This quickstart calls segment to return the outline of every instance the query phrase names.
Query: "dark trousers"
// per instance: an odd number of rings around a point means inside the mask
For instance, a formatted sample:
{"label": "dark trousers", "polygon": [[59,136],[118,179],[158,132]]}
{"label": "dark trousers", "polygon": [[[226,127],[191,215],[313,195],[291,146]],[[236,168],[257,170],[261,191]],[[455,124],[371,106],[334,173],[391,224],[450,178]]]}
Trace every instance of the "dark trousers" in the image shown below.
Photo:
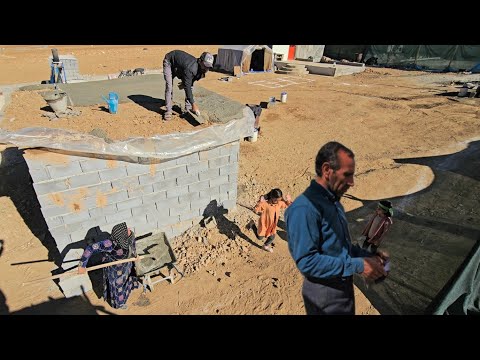
{"label": "dark trousers", "polygon": [[329,280],[311,279],[305,278],[302,289],[302,294],[307,315],[355,315],[355,304],[353,282],[353,276],[346,278],[338,278]]}
{"label": "dark trousers", "polygon": [[[273,243],[273,242],[275,238],[275,234],[271,234],[273,235],[268,236],[266,242],[265,240],[264,246],[268,246]],[[266,237],[262,236],[259,236],[258,234],[258,230],[256,225],[254,224],[253,223],[252,228],[258,240],[262,240]]]}

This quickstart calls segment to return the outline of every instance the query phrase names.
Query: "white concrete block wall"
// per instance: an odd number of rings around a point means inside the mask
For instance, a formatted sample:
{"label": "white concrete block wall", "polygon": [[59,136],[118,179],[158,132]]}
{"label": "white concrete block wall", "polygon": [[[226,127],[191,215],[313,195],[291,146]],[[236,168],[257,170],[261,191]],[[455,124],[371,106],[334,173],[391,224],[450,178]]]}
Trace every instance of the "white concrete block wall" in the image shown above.
{"label": "white concrete block wall", "polygon": [[134,230],[137,236],[153,231],[164,231],[170,239],[180,234],[202,219],[203,212],[211,201],[216,200],[218,205],[230,209],[236,205],[239,150],[239,140],[213,149],[199,152],[158,164],[139,164],[116,160],[109,160],[61,154],[44,150],[26,150],[24,155],[45,220],[60,252],[67,248],[69,244],[83,240],[90,229],[89,235],[110,231],[115,224],[124,221]]}

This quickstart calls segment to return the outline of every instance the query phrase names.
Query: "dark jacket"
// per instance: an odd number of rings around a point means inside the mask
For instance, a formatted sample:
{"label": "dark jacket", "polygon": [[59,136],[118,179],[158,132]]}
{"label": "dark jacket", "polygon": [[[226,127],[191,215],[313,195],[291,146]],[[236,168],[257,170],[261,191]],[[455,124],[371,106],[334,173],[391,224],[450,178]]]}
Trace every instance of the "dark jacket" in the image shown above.
{"label": "dark jacket", "polygon": [[201,68],[198,63],[198,59],[191,55],[181,50],[174,50],[166,54],[165,58],[170,62],[172,71],[172,78],[178,77],[183,82],[185,90],[186,97],[191,104],[195,103],[194,102],[192,91],[192,87],[194,82],[204,77],[204,73],[202,72]]}

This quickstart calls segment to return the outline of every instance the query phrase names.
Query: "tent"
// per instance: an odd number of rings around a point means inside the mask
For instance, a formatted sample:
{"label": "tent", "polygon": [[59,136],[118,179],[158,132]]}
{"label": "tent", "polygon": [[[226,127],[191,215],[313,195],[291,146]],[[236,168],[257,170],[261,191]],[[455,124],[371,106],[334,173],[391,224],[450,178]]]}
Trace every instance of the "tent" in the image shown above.
{"label": "tent", "polygon": [[251,71],[273,71],[274,62],[272,49],[267,45],[224,45],[219,48],[215,64],[215,68],[224,71],[233,73],[234,69],[234,66],[241,66],[241,71],[245,73]]}
{"label": "tent", "polygon": [[474,73],[480,73],[480,45],[327,45],[324,52],[326,56],[338,59],[344,59],[356,61],[357,55],[363,55],[363,62],[370,58],[376,58],[376,62],[379,66],[410,69],[437,71],[470,71]]}

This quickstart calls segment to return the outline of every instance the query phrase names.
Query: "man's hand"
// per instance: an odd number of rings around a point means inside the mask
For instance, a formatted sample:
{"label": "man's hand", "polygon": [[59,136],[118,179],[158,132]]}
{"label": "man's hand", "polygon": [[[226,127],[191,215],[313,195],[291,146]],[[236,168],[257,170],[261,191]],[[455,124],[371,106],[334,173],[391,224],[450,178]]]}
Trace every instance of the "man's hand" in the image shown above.
{"label": "man's hand", "polygon": [[364,262],[364,272],[361,274],[364,276],[368,279],[375,280],[383,276],[386,276],[387,274],[384,269],[381,260],[378,256],[371,256],[373,257],[369,257],[363,258]]}
{"label": "man's hand", "polygon": [[195,102],[192,106],[192,111],[198,116],[200,116],[200,111],[198,106]]}
{"label": "man's hand", "polygon": [[292,200],[290,194],[287,194],[285,198],[285,199],[287,202],[291,202]]}
{"label": "man's hand", "polygon": [[78,274],[85,274],[87,272],[86,269],[86,268],[79,266],[78,269]]}
{"label": "man's hand", "polygon": [[262,195],[259,200],[260,203],[266,202],[266,201],[263,195]]}

